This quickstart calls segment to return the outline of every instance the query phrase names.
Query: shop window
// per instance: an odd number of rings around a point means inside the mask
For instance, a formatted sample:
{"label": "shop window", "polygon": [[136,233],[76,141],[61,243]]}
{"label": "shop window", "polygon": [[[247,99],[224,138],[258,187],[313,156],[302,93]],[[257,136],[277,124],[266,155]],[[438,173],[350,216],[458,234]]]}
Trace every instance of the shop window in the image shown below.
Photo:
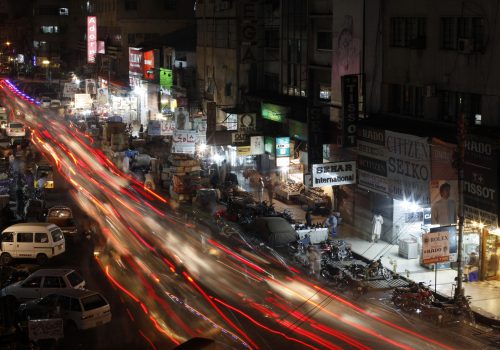
{"label": "shop window", "polygon": [[317,32],[316,39],[316,46],[317,50],[332,50],[332,42],[333,44],[332,32],[326,32],[320,31],[322,32]]}

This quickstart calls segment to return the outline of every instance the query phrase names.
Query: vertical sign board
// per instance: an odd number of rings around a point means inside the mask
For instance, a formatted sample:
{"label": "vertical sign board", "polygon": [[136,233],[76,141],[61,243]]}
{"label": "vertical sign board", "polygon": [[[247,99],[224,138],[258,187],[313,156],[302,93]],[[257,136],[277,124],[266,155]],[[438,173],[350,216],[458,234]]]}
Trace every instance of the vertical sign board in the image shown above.
{"label": "vertical sign board", "polygon": [[87,62],[92,64],[95,63],[96,56],[97,50],[97,27],[96,16],[88,16],[87,19]]}
{"label": "vertical sign board", "polygon": [[160,85],[162,88],[169,89],[173,86],[173,72],[171,69],[161,68],[160,69]]}
{"label": "vertical sign board", "polygon": [[155,76],[155,74],[154,67],[155,69],[154,51],[152,50],[143,53],[143,74],[145,79],[148,80],[154,80]]}
{"label": "vertical sign board", "polygon": [[264,144],[264,137],[262,136],[251,136],[250,139],[251,154],[254,155],[261,155],[265,153]]}
{"label": "vertical sign board", "polygon": [[258,2],[254,0],[243,0],[237,2],[241,6],[239,26],[239,36],[241,41],[240,50],[241,63],[251,63],[255,62],[257,57],[255,52],[257,43],[257,38]]}
{"label": "vertical sign board", "polygon": [[277,137],[276,140],[276,156],[279,157],[290,157],[290,137]]}
{"label": "vertical sign board", "polygon": [[342,129],[342,144],[344,148],[352,147],[356,147],[356,131],[359,112],[358,80],[358,75],[345,75],[341,77],[342,85],[341,87],[342,91],[343,112]]}
{"label": "vertical sign board", "polygon": [[422,235],[422,260],[423,264],[433,264],[445,262],[450,262],[450,251],[449,232],[446,230],[441,230],[441,228],[436,228],[437,230],[426,233]]}
{"label": "vertical sign board", "polygon": [[129,47],[129,82],[131,87],[137,86],[141,85],[142,72],[143,56],[140,48]]}
{"label": "vertical sign board", "polygon": [[309,109],[308,128],[308,165],[311,170],[313,164],[319,164],[323,163],[323,118],[320,107],[313,107]]}

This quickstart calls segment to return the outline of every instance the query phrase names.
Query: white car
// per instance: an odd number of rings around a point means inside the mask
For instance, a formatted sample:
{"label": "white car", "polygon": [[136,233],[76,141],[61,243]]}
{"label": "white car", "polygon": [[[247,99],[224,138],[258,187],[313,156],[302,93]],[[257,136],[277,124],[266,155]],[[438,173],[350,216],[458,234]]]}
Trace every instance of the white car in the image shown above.
{"label": "white car", "polygon": [[62,106],[61,101],[57,99],[52,99],[54,100],[51,100],[50,104],[50,108],[60,108]]}
{"label": "white car", "polygon": [[24,301],[41,298],[54,293],[58,293],[65,290],[72,289],[84,289],[86,282],[74,269],[40,269],[33,273],[24,280],[12,284],[4,288],[0,292],[0,296],[7,297],[13,297],[20,302]]}
{"label": "white car", "polygon": [[112,317],[109,303],[100,293],[87,290],[68,289],[52,294],[40,299],[21,304],[19,308],[19,315],[21,320],[49,318],[53,317],[62,318],[65,322],[66,327],[82,330],[93,328],[109,323]]}
{"label": "white car", "polygon": [[50,99],[52,98],[46,97],[41,97],[39,101],[40,101],[40,103],[41,107],[45,108],[49,108],[52,100]]}
{"label": "white car", "polygon": [[22,123],[16,122],[12,122],[8,123],[5,129],[6,129],[6,135],[10,137],[25,137],[26,135],[26,131],[25,127]]}

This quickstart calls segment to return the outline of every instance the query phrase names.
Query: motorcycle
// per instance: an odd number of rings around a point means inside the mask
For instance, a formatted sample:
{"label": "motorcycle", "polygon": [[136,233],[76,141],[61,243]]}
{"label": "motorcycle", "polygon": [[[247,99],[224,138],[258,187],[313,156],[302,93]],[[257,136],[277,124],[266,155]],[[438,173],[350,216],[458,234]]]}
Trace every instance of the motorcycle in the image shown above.
{"label": "motorcycle", "polygon": [[309,235],[306,234],[303,239],[298,239],[288,244],[288,254],[295,260],[301,263],[302,265],[307,266],[309,265],[309,261],[307,255],[307,248],[311,245],[310,242]]}
{"label": "motorcycle", "polygon": [[323,242],[320,246],[320,250],[322,251],[322,254],[327,255],[331,260],[336,261],[340,261],[351,260],[353,257],[351,249],[350,244],[349,244],[342,240],[337,240],[335,241],[327,241]]}
{"label": "motorcycle", "polygon": [[420,282],[418,285],[415,283],[411,283],[408,287],[396,288],[393,292],[392,300],[397,307],[410,311],[416,310],[422,308],[423,306],[427,306],[431,305],[434,301],[434,296],[431,290]]}
{"label": "motorcycle", "polygon": [[383,277],[387,281],[392,280],[392,273],[388,269],[384,267],[381,260],[383,256],[380,256],[378,260],[371,261],[368,265],[364,266],[357,264],[351,265],[350,270],[353,276],[363,279],[374,279],[378,277]]}

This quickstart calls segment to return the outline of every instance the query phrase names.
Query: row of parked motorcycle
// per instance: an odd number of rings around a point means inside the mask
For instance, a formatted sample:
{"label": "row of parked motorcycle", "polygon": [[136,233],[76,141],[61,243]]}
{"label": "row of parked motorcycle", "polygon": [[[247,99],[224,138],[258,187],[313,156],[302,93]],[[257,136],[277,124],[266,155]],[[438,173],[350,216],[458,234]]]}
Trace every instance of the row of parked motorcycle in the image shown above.
{"label": "row of parked motorcycle", "polygon": [[427,318],[441,325],[463,321],[473,323],[474,321],[474,316],[470,306],[470,297],[461,295],[457,298],[445,301],[437,300],[429,286],[427,286],[421,282],[419,283],[412,282],[406,287],[395,288],[391,299],[395,306],[404,311],[410,313],[417,313],[423,318]]}

